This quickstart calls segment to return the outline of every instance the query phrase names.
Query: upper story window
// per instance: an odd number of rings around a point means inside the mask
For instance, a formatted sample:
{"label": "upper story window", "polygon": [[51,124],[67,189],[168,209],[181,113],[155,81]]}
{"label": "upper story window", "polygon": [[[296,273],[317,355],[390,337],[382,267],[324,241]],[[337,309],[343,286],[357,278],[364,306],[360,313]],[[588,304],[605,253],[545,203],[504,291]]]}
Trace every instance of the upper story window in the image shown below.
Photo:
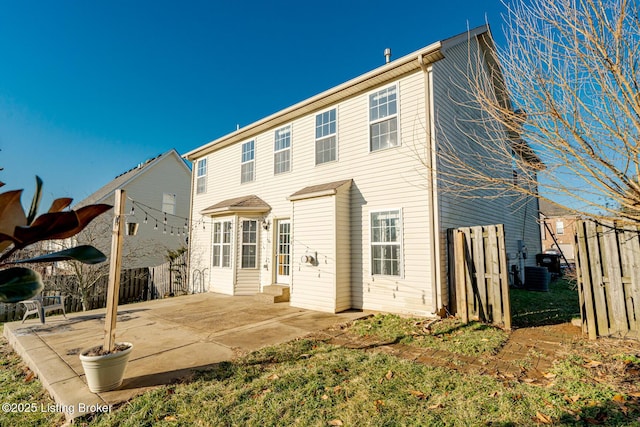
{"label": "upper story window", "polygon": [[162,212],[167,214],[174,215],[175,215],[176,209],[176,196],[175,194],[167,193],[163,193],[162,206]]}
{"label": "upper story window", "polygon": [[254,181],[255,177],[255,144],[253,140],[242,144],[241,172],[241,183],[249,182]]}
{"label": "upper story window", "polygon": [[206,193],[206,186],[207,164],[207,158],[202,158],[204,159],[199,160],[197,164],[197,173],[196,194]]}
{"label": "upper story window", "polygon": [[564,222],[559,220],[556,223],[556,234],[560,235],[564,235]]}
{"label": "upper story window", "polygon": [[400,210],[383,211],[371,212],[371,273],[374,275],[383,275],[400,276],[402,261],[401,251],[402,223]]}
{"label": "upper story window", "polygon": [[336,109],[333,109],[316,115],[315,138],[316,138],[315,145],[315,161],[316,165],[328,162],[335,161],[337,157],[336,117]]}
{"label": "upper story window", "polygon": [[290,171],[291,165],[290,166],[291,158],[291,126],[287,126],[275,131],[274,154],[274,174],[277,174]]}
{"label": "upper story window", "polygon": [[375,151],[399,145],[398,137],[397,110],[397,87],[394,85],[378,91],[369,95],[369,112],[370,134],[370,151]]}

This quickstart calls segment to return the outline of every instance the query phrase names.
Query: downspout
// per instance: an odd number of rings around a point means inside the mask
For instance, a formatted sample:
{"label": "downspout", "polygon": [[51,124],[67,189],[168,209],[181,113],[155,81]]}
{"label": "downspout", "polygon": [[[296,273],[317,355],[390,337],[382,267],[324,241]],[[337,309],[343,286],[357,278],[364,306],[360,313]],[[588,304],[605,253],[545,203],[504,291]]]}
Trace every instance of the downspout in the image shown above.
{"label": "downspout", "polygon": [[[191,288],[191,292],[194,293],[195,288],[195,284],[191,282],[192,278],[191,265],[192,248],[193,236],[195,228],[193,225],[193,210],[195,195],[195,190],[196,188],[195,181],[197,165],[197,162],[191,161],[191,174],[190,197],[189,219],[188,222],[189,226],[187,229],[187,252],[187,282]],[[202,287],[204,288],[204,277]]]}
{"label": "downspout", "polygon": [[428,153],[425,158],[429,172],[428,177],[427,195],[429,207],[428,212],[428,220],[430,236],[430,252],[432,260],[430,271],[430,280],[432,288],[432,313],[437,314],[440,310],[442,301],[442,297],[439,291],[441,286],[440,279],[441,275],[440,256],[440,252],[438,247],[439,237],[439,228],[438,219],[436,214],[437,204],[435,193],[437,189],[436,184],[436,175],[435,164],[436,166],[435,136],[433,118],[433,103],[431,87],[432,83],[432,67],[425,62],[423,55],[418,55],[418,62],[424,74],[425,102],[426,132],[426,140]]}

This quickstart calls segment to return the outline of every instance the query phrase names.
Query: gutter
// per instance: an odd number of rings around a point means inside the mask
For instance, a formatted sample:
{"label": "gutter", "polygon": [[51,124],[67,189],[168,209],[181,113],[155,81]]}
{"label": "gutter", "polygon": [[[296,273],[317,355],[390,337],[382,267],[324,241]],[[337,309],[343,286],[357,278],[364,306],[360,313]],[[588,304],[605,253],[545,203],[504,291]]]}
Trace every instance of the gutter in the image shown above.
{"label": "gutter", "polygon": [[257,133],[270,129],[289,122],[296,118],[310,113],[334,104],[340,100],[345,99],[408,73],[419,70],[420,66],[415,61],[416,56],[422,57],[426,62],[431,63],[443,58],[441,51],[443,42],[436,42],[422,49],[391,62],[374,70],[280,111],[186,153],[182,156],[186,159],[192,161],[231,144],[253,137]]}

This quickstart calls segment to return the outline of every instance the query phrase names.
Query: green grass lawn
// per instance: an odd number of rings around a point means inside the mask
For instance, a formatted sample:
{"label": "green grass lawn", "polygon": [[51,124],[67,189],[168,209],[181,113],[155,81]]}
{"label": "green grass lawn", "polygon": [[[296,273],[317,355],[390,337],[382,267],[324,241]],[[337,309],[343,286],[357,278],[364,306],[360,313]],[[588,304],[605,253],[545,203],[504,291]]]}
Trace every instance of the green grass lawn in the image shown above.
{"label": "green grass lawn", "polygon": [[[77,425],[100,426],[444,426],[517,426],[550,425],[582,426],[595,425],[620,426],[640,426],[640,351],[635,343],[624,346],[615,340],[581,341],[567,346],[567,356],[556,362],[543,383],[525,381],[510,376],[462,372],[454,369],[427,366],[384,353],[339,347],[320,340],[303,339],[266,348],[233,361],[221,363],[212,369],[197,373],[179,384],[159,387],[127,402],[110,413],[80,420]],[[496,353],[508,338],[508,333],[479,323],[464,325],[454,319],[445,319],[432,324],[421,319],[390,315],[377,315],[354,323],[348,331],[356,335],[481,358]],[[38,402],[53,404],[43,391],[37,379],[31,379],[17,356],[9,350],[5,339],[1,339],[0,364],[4,365],[0,379],[0,394],[4,402]],[[569,285],[552,285],[552,292],[530,295],[514,291],[518,315],[530,322],[546,319],[544,315],[525,308],[532,305],[539,308],[542,299],[555,303],[569,302]],[[30,414],[0,413],[0,426],[60,425],[63,421],[59,414],[37,413]],[[560,305],[556,311],[549,311],[555,320],[571,318],[576,310]]]}
{"label": "green grass lawn", "polygon": [[[64,416],[54,411],[49,411],[48,408],[55,403],[46,392],[39,381],[11,348],[2,334],[2,324],[0,324],[0,404],[4,404],[0,410],[0,426],[45,426],[58,425],[64,422]],[[6,403],[10,406],[5,407]]]}
{"label": "green grass lawn", "polygon": [[522,289],[510,289],[510,297],[512,312],[512,323],[514,327],[525,327],[538,326],[570,322],[572,318],[580,318],[579,299],[578,292],[573,281],[562,279],[557,279],[550,283],[548,292],[530,291]]}

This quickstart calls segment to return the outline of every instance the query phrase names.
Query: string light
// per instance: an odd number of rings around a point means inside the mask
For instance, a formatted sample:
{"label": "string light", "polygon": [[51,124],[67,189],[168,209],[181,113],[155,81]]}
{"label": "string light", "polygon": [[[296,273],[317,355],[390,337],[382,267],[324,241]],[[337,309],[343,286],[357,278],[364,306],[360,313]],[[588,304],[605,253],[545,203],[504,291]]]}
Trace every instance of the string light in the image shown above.
{"label": "string light", "polygon": [[[153,230],[157,231],[161,220],[163,224],[163,234],[166,234],[169,227],[171,228],[171,235],[183,236],[186,238],[189,234],[189,225],[191,222],[191,227],[196,227],[202,223],[202,230],[206,231],[206,222],[213,220],[202,216],[197,220],[191,220],[187,218],[169,213],[153,207],[144,204],[128,197],[132,204],[130,215],[133,216],[137,207],[138,211],[142,210],[144,217],[143,223],[146,224],[150,221],[155,221]],[[182,227],[176,224],[177,221],[184,221],[183,226]],[[153,213],[157,211],[157,215]]]}

